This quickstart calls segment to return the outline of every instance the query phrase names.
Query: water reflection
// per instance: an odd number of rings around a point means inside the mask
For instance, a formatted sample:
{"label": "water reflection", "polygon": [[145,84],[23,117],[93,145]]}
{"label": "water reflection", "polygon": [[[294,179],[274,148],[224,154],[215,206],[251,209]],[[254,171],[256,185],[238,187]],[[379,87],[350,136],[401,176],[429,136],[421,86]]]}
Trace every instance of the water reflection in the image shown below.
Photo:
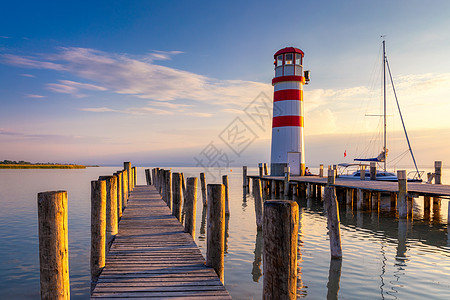
{"label": "water reflection", "polygon": [[341,273],[342,263],[342,259],[331,259],[330,261],[329,274],[327,286],[327,298],[328,300],[333,299],[338,299],[339,285]]}
{"label": "water reflection", "polygon": [[258,282],[262,275],[261,265],[262,259],[262,252],[263,234],[261,230],[258,230],[256,236],[253,265],[251,275],[252,273],[252,278],[254,282]]}

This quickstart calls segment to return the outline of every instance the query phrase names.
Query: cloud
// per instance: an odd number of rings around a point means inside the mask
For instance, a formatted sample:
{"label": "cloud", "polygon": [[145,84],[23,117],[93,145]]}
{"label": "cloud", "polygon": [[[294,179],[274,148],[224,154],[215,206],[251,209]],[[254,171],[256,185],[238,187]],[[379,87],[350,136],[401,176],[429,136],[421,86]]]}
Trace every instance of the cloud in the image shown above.
{"label": "cloud", "polygon": [[214,115],[210,113],[207,113],[195,112],[192,112],[184,114],[187,115],[201,117],[211,117]]}
{"label": "cloud", "polygon": [[34,78],[37,77],[31,74],[19,74],[24,77]]}
{"label": "cloud", "polygon": [[25,97],[30,98],[44,98],[45,96],[33,94],[28,94],[26,95],[25,96]]}
{"label": "cloud", "polygon": [[0,36],[0,38],[5,39],[11,39],[11,37],[7,36]]}
{"label": "cloud", "polygon": [[[59,48],[57,53],[37,57],[22,56],[7,54],[1,56],[4,63],[21,67],[47,69],[66,72],[89,81],[95,86],[99,86],[119,94],[133,95],[138,98],[162,101],[170,101],[186,99],[197,101],[205,101],[219,105],[236,104],[248,102],[262,91],[268,92],[272,89],[271,85],[257,82],[236,80],[219,80],[190,72],[153,64],[154,60],[169,59],[172,55],[182,53],[178,51],[172,51],[168,52],[156,51],[145,58],[133,58],[124,54],[108,53],[93,49],[69,47],[71,48]],[[46,85],[50,90],[63,93],[76,93],[75,88],[82,89],[78,86],[59,82]]]}
{"label": "cloud", "polygon": [[54,92],[61,93],[71,94],[76,97],[82,97],[87,96],[83,94],[79,94],[80,90],[99,91],[106,91],[107,89],[103,87],[92,84],[82,83],[66,80],[59,80],[60,83],[51,83],[46,85],[47,89]]}

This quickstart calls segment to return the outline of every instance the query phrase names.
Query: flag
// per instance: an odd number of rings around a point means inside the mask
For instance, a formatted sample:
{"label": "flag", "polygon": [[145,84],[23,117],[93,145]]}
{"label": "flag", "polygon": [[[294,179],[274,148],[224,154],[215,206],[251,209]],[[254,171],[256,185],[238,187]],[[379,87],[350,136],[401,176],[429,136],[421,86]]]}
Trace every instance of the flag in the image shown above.
{"label": "flag", "polygon": [[346,151],[345,149],[344,154],[344,158],[347,156]]}

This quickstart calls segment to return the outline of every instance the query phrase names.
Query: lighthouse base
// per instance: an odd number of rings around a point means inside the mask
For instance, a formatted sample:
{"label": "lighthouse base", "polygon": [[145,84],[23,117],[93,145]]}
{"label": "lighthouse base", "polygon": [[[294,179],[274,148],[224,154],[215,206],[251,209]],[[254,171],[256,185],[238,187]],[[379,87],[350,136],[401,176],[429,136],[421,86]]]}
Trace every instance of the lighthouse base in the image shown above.
{"label": "lighthouse base", "polygon": [[289,165],[286,163],[271,163],[271,168],[270,170],[271,176],[284,176],[284,172],[285,168],[286,167]]}

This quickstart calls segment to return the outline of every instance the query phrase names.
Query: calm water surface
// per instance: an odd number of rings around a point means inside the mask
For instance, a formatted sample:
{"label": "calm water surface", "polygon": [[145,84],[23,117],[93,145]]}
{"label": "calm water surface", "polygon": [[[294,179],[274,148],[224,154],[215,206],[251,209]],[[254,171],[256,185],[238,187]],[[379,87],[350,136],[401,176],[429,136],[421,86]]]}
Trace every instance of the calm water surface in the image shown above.
{"label": "calm water surface", "polygon": [[[384,199],[387,204],[382,207],[380,214],[368,212],[361,213],[340,207],[343,256],[341,264],[330,260],[326,223],[322,205],[315,201],[297,199],[300,206],[299,261],[298,296],[313,299],[363,299],[448,299],[450,294],[450,241],[447,225],[447,200],[442,200],[440,205],[428,215],[423,213],[423,198],[417,198],[414,207],[414,221],[398,222],[389,209],[389,199]],[[38,192],[50,190],[67,190],[69,199],[69,252],[71,295],[73,299],[89,299],[90,203],[90,181],[101,175],[110,175],[121,167],[100,167],[81,170],[0,170],[0,253],[2,260],[0,267],[0,290],[2,299],[39,299],[39,266],[36,198]],[[230,197],[230,216],[227,220],[227,232],[225,266],[225,285],[234,299],[262,299],[262,272],[261,249],[262,234],[256,231],[253,196],[243,193],[241,167],[229,171]],[[196,241],[204,255],[206,251],[204,210],[201,204],[201,192],[199,194]],[[186,176],[196,176],[203,171],[199,168],[181,168],[173,167],[172,172],[182,171]],[[138,184],[145,184],[143,168],[138,168]],[[450,182],[450,170],[444,169],[444,183]],[[209,183],[220,183],[219,177],[206,176]],[[255,174],[257,169],[249,170]]]}

